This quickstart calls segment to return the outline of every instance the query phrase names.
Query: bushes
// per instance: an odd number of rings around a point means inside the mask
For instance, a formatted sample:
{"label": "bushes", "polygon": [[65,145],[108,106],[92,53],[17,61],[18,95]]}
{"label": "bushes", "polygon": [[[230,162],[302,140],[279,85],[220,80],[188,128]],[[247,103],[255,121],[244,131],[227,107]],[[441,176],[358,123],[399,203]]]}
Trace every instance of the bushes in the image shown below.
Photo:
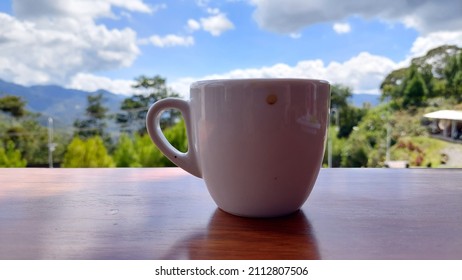
{"label": "bushes", "polygon": [[139,154],[135,150],[133,142],[127,134],[122,134],[119,139],[118,144],[114,152],[114,160],[117,167],[139,167],[143,166],[139,163]]}
{"label": "bushes", "polygon": [[111,167],[115,165],[112,157],[108,154],[105,146],[100,136],[94,136],[86,140],[82,140],[78,137],[74,137],[74,138],[69,145],[66,153],[64,159],[62,166],[65,167]]}
{"label": "bushes", "polygon": [[397,158],[408,161],[411,166],[426,167],[437,167],[441,165],[442,155],[445,148],[450,144],[441,140],[417,136],[419,137],[404,137],[399,140],[391,149],[392,157]]}
{"label": "bushes", "polygon": [[[332,167],[341,167],[342,158],[342,154],[346,139],[344,138],[339,138],[338,135],[338,128],[336,127],[331,127],[333,126],[329,127],[328,134],[332,142],[331,141],[332,147]],[[329,140],[326,144],[326,146],[323,161],[323,166],[326,167],[328,166],[328,152]]]}
{"label": "bushes", "polygon": [[[101,137],[97,136],[93,136],[87,140],[83,140],[79,137],[75,137],[68,146],[62,166],[65,167],[159,167],[176,166],[163,155],[153,143],[147,134],[142,135],[136,134],[132,137],[126,134],[122,134],[119,139],[114,149],[114,152],[110,155]],[[174,147],[183,152],[187,152],[187,139],[184,121],[180,122],[164,131],[166,137]]]}
{"label": "bushes", "polygon": [[4,144],[0,141],[0,167],[25,167],[27,164],[27,160],[23,159],[20,151],[16,149],[14,143],[11,141],[9,141]]}

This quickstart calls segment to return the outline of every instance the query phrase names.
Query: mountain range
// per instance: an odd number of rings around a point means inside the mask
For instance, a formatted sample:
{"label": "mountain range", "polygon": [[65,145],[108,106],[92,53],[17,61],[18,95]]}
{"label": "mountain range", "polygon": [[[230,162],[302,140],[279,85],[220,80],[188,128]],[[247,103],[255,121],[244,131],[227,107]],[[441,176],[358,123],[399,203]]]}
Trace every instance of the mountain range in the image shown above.
{"label": "mountain range", "polygon": [[103,95],[104,106],[108,108],[109,112],[115,112],[119,111],[120,105],[125,96],[119,95],[106,91],[102,90],[95,92],[90,92],[72,89],[69,89],[54,85],[24,86],[0,80],[0,97],[7,95],[13,95],[21,97],[26,103],[26,110],[33,112],[40,113],[40,123],[45,122],[49,116],[53,118],[55,126],[60,127],[72,126],[75,119],[82,118],[85,114],[85,110],[87,106],[87,96],[102,93]]}
{"label": "mountain range", "polygon": [[362,108],[365,104],[370,104],[371,108],[377,106],[380,102],[380,95],[374,94],[358,93],[354,93],[356,94],[352,94],[352,96],[350,100],[350,103],[354,106]]}
{"label": "mountain range", "polygon": [[[50,85],[23,86],[18,84],[7,82],[0,79],[0,97],[8,94],[18,96],[27,102],[26,107],[28,111],[40,113],[40,122],[45,124],[49,116],[53,118],[55,126],[63,128],[71,126],[76,119],[83,118],[85,114],[85,110],[87,106],[87,96],[102,93],[104,105],[108,108],[110,114],[120,111],[120,107],[121,103],[126,96],[116,94],[103,90],[92,92],[65,88],[60,86]],[[355,106],[362,107],[364,103],[368,103],[372,106],[376,106],[379,102],[379,96],[371,94],[353,94],[350,102]]]}

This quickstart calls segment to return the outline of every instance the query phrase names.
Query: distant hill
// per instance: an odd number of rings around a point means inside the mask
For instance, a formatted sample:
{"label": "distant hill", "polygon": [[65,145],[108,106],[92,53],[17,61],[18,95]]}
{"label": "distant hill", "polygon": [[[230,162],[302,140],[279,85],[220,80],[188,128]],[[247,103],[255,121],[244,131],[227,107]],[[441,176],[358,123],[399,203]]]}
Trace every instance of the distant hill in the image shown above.
{"label": "distant hill", "polygon": [[41,113],[40,122],[45,124],[48,117],[53,117],[56,127],[65,127],[72,126],[73,122],[78,118],[83,118],[85,114],[85,110],[87,106],[87,96],[101,92],[104,98],[104,104],[109,110],[109,112],[117,112],[124,97],[107,91],[90,92],[65,88],[53,85],[48,85],[32,86],[28,87],[0,80],[0,97],[9,94],[22,97],[27,103],[26,109],[33,112]]}
{"label": "distant hill", "polygon": [[377,106],[380,102],[380,95],[372,94],[365,94],[360,93],[356,94],[352,94],[351,101],[352,104],[357,107],[363,107],[363,104],[368,103],[373,107]]}

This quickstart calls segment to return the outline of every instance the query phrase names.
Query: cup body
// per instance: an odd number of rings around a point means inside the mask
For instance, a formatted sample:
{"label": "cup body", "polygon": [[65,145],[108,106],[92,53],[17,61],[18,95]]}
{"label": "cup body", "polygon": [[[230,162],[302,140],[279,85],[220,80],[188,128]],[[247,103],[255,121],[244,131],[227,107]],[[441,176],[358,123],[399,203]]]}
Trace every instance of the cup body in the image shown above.
{"label": "cup body", "polygon": [[251,217],[274,217],[288,214],[297,210],[304,204],[314,185],[321,166],[325,147],[330,99],[330,86],[326,81],[299,79],[248,79],[246,80],[220,80],[200,81],[191,85],[188,116],[188,129],[189,147],[198,170],[196,174],[203,178],[213,199],[221,209],[235,215]]}

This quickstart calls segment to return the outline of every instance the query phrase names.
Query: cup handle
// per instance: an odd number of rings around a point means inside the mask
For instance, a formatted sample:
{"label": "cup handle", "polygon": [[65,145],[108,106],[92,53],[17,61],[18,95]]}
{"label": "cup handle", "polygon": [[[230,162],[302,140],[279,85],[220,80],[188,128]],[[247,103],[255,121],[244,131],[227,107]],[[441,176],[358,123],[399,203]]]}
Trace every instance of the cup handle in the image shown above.
{"label": "cup handle", "polygon": [[[173,98],[165,98],[154,103],[148,111],[146,118],[146,125],[149,136],[163,154],[176,165],[195,176],[202,178],[202,175],[198,163],[191,135],[192,127],[191,128],[190,109],[189,102],[181,99]],[[185,121],[187,138],[188,138],[188,151],[185,153],[181,152],[171,145],[163,133],[160,126],[160,121],[161,113],[167,109],[178,109],[181,113]]]}

